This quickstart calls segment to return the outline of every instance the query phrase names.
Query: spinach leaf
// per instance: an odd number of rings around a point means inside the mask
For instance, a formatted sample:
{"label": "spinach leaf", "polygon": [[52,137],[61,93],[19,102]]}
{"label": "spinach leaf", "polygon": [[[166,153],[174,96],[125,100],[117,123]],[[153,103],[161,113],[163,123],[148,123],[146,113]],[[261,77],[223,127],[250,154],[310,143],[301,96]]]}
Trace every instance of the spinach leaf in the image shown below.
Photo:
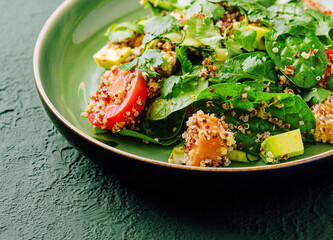
{"label": "spinach leaf", "polygon": [[122,70],[128,70],[132,71],[137,65],[137,69],[142,72],[146,72],[149,76],[155,77],[159,74],[152,70],[152,68],[156,68],[163,64],[164,60],[162,52],[156,49],[149,49],[145,51],[142,54],[132,61],[128,63],[120,65],[119,68]]}
{"label": "spinach leaf", "polygon": [[[163,140],[164,139],[159,139],[156,137],[151,137],[139,132],[131,130],[125,129],[117,133],[123,136],[127,136],[140,139],[147,143],[151,142],[164,146],[169,146],[180,140],[180,139],[181,138],[176,136],[169,139]],[[117,143],[111,140],[113,137],[114,133],[110,130],[103,129],[95,127],[94,129],[93,127],[94,134],[99,135],[96,138],[114,147],[116,147]]]}
{"label": "spinach leaf", "polygon": [[146,142],[150,142],[164,146],[169,146],[175,143],[180,140],[180,138],[176,138],[168,139],[170,140],[161,141],[157,139],[149,137],[143,134],[136,131],[130,130],[124,129],[126,130],[121,130],[119,133],[120,135],[125,136],[141,139]]}
{"label": "spinach leaf", "polygon": [[182,84],[186,82],[191,80],[196,81],[199,75],[199,71],[203,68],[199,65],[196,65],[192,67],[192,72],[184,74],[185,75],[173,75],[168,78],[164,79],[159,83],[161,87],[160,91],[161,93],[162,98],[168,98],[177,97],[180,93],[181,95],[182,88]]}
{"label": "spinach leaf", "polygon": [[308,8],[304,8],[303,4],[291,3],[287,4],[274,5],[269,8],[270,12],[270,22],[273,23],[275,29],[278,35],[285,33],[294,33],[298,31],[294,28],[301,26],[315,32],[317,36],[324,36],[328,37],[330,41],[332,41],[329,33],[333,27],[333,21],[331,16],[326,16],[318,10]]}
{"label": "spinach leaf", "polygon": [[[208,80],[199,77],[198,70],[196,73],[180,76],[179,75],[179,79],[172,78],[164,79],[162,84],[161,92],[163,92],[163,95],[152,102],[147,111],[147,117],[152,120],[160,120],[165,118],[174,112],[185,108],[197,100],[197,95],[204,89],[208,86]],[[172,83],[168,83],[170,80]]]}
{"label": "spinach leaf", "polygon": [[[224,113],[225,118],[225,122],[228,123],[234,134],[235,139],[239,149],[248,153],[255,155],[259,155],[261,143],[264,139],[262,137],[265,132],[269,132],[272,135],[274,135],[285,132],[281,129],[276,129],[273,123],[271,123],[265,120],[260,118],[254,117],[249,118],[249,120],[245,122],[240,119],[247,113],[244,111],[234,110],[233,115],[230,110]],[[240,126],[246,128],[244,132],[238,130],[236,126]],[[232,127],[235,126],[236,128]]]}
{"label": "spinach leaf", "polygon": [[213,21],[209,18],[205,18],[201,19],[202,18],[194,17],[196,18],[191,18],[187,20],[187,24],[188,26],[187,30],[188,32],[193,38],[198,40],[204,44],[212,48],[221,48],[221,41],[222,37],[220,33],[220,30],[215,26]]}
{"label": "spinach leaf", "polygon": [[[246,14],[247,18],[251,21],[255,21],[260,20],[267,18],[268,15],[269,17],[269,12],[265,6],[264,6],[260,4],[267,1],[255,1],[237,0],[226,0],[225,2],[230,6],[236,7]],[[267,5],[271,4],[271,1],[268,1],[268,2]]]}
{"label": "spinach leaf", "polygon": [[242,54],[226,61],[219,69],[219,74],[217,78],[212,80],[215,83],[236,83],[242,80],[247,79],[253,80],[251,84],[248,80],[246,84],[249,85],[257,84],[258,89],[262,89],[264,81],[272,82],[276,82],[277,78],[275,72],[275,66],[267,54],[263,52],[255,52],[249,53]]}
{"label": "spinach leaf", "polygon": [[[301,128],[300,129],[306,139],[313,140],[313,134],[316,127],[316,121],[310,109],[304,101],[298,96],[285,93],[267,93],[259,91],[242,84],[223,83],[221,84],[213,85],[214,92],[211,88],[204,89],[198,96],[198,101],[195,105],[195,110],[202,110],[209,113],[222,113],[231,110],[229,109],[241,110],[249,113],[257,109],[258,113],[256,116],[273,123],[278,123],[277,127],[284,131]],[[246,98],[243,97],[246,92]],[[268,112],[271,116],[269,118]]]}
{"label": "spinach leaf", "polygon": [[188,8],[187,13],[188,14],[191,16],[195,15],[196,14],[201,13],[205,15],[205,17],[211,18],[215,20],[221,19],[223,16],[225,12],[225,9],[220,5],[213,3],[209,0],[195,0],[192,5]]}
{"label": "spinach leaf", "polygon": [[175,18],[172,16],[155,16],[148,19],[147,22],[144,27],[145,36],[143,42],[144,43],[146,43],[150,41],[157,36],[168,33],[173,32],[178,32],[183,25]]}
{"label": "spinach leaf", "polygon": [[174,112],[167,117],[163,119],[159,120],[153,120],[146,118],[145,117],[142,121],[141,128],[140,126],[141,131],[140,132],[151,138],[157,138],[160,140],[165,140],[175,138],[179,132],[183,125],[184,120],[186,111],[186,108],[178,111]]}
{"label": "spinach leaf", "polygon": [[243,53],[243,49],[244,49],[249,52],[255,51],[254,46],[256,42],[257,32],[254,30],[245,30],[249,23],[245,22],[241,22],[241,23],[237,25],[233,33],[234,34],[229,35],[228,39],[225,42],[226,47],[230,56],[233,57]]}
{"label": "spinach leaf", "polygon": [[[184,120],[186,111],[186,109],[182,109],[171,114],[167,118],[157,121],[151,120],[147,118],[143,118],[139,126],[139,131],[126,130],[122,130],[118,133],[121,135],[133,137],[141,139],[148,142],[151,142],[165,146],[168,146],[178,141],[180,138],[178,134],[183,125]],[[101,130],[104,131],[106,130]],[[111,131],[106,131],[109,132]]]}
{"label": "spinach leaf", "polygon": [[273,30],[265,36],[266,42],[265,44],[268,54],[274,63],[285,75],[288,78],[296,85],[303,88],[310,88],[315,85],[320,80],[326,69],[327,65],[327,59],[325,50],[318,38],[313,32],[308,30],[305,28],[301,28],[302,31],[296,35],[286,34],[276,35],[276,31]]}
{"label": "spinach leaf", "polygon": [[333,94],[333,92],[329,90],[319,87],[315,87],[310,90],[312,91],[306,92],[303,96],[303,98],[305,102],[309,102],[311,106],[312,105],[319,104],[325,101],[328,96],[332,94]]}

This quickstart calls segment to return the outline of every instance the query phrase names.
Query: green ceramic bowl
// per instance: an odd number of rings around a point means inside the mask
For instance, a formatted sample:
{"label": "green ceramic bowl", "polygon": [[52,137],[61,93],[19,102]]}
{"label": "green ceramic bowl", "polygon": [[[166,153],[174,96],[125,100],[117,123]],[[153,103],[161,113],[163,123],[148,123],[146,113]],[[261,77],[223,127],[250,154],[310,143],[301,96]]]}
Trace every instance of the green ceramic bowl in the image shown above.
{"label": "green ceramic bowl", "polygon": [[95,64],[92,55],[106,43],[103,34],[106,28],[112,23],[135,19],[150,14],[149,10],[145,9],[139,5],[138,0],[100,0],[96,1],[86,0],[67,0],[54,12],[42,29],[36,45],[34,57],[34,71],[36,84],[46,110],[59,129],[72,144],[89,156],[115,160],[120,159],[130,165],[134,162],[143,163],[147,166],[158,166],[163,168],[176,169],[181,171],[188,170],[221,174],[233,172],[238,174],[246,172],[263,171],[293,167],[327,158],[333,155],[333,145],[316,144],[306,149],[305,154],[299,158],[295,158],[290,161],[275,165],[267,165],[260,161],[249,164],[233,163],[229,168],[209,168],[191,167],[169,164],[167,161],[172,147],[163,147],[153,144],[147,145],[140,140],[116,135],[94,135],[93,130],[87,119],[80,116],[86,105],[90,95],[97,89],[99,78],[103,70]]}

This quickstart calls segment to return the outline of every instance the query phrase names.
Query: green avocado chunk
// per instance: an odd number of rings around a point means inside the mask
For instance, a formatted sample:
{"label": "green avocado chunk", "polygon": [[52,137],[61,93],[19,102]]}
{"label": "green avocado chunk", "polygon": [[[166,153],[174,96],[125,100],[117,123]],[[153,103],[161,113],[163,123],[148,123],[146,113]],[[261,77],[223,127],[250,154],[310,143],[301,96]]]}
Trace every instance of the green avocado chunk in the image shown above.
{"label": "green avocado chunk", "polygon": [[117,65],[118,66],[127,58],[132,54],[131,48],[129,47],[124,47],[118,48],[114,46],[110,46],[106,45],[96,53],[93,57],[96,62],[99,66],[104,68],[106,69],[110,69],[113,65]]}
{"label": "green avocado chunk", "polygon": [[256,161],[260,158],[258,156],[247,153],[247,157],[250,162]]}
{"label": "green avocado chunk", "polygon": [[183,142],[176,146],[175,146],[171,153],[169,158],[168,161],[170,163],[180,164],[184,162],[184,153],[185,149],[184,142]]}
{"label": "green avocado chunk", "polygon": [[286,160],[291,157],[302,155],[304,152],[304,146],[299,128],[295,130],[291,131],[266,138],[261,144],[260,153],[261,158],[267,163],[278,163],[282,160]]}
{"label": "green avocado chunk", "polygon": [[228,156],[231,161],[242,162],[250,162],[257,161],[258,159],[258,157],[254,155],[238,150],[234,150],[230,152],[229,151]]}
{"label": "green avocado chunk", "polygon": [[228,156],[231,161],[244,162],[249,162],[248,158],[247,157],[247,153],[239,150],[234,150],[230,152],[229,151]]}

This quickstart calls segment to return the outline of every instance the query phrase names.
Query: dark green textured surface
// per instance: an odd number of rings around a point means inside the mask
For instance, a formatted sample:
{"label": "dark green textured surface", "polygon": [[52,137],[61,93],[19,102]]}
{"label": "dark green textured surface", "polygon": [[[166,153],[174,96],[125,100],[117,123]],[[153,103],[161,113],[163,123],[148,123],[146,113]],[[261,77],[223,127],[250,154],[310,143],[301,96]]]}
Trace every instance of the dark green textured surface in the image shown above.
{"label": "dark green textured surface", "polygon": [[176,190],[179,183],[174,183],[170,178],[170,187],[166,187],[165,191],[158,191],[126,184],[108,169],[79,154],[58,132],[44,112],[34,85],[32,70],[32,57],[34,45],[41,27],[52,12],[62,1],[58,0],[0,0],[0,131],[1,136],[0,149],[0,239],[237,239],[331,239],[333,234],[333,179],[328,174],[314,178],[314,183],[306,183],[295,188],[278,190],[253,186],[257,193],[229,193],[222,187],[207,191],[195,190],[180,192]]}

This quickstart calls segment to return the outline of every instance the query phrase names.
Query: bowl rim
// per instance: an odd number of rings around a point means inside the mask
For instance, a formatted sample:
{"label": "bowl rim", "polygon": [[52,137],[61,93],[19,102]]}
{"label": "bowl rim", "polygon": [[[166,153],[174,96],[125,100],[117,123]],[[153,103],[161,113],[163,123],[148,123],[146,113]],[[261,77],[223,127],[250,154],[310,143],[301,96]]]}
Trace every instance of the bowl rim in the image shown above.
{"label": "bowl rim", "polygon": [[78,135],[91,143],[107,150],[123,156],[141,161],[146,163],[153,164],[165,167],[169,167],[184,170],[188,170],[200,172],[253,172],[260,171],[277,170],[300,165],[306,164],[323,159],[328,157],[333,156],[333,150],[328,151],[317,155],[297,160],[278,164],[270,164],[262,166],[240,167],[213,168],[197,167],[173,164],[143,157],[120,150],[97,140],[76,127],[65,118],[54,106],[44,90],[40,74],[39,61],[41,55],[40,51],[46,38],[48,32],[50,28],[57,20],[65,10],[66,11],[76,0],[66,0],[60,4],[48,19],[42,28],[35,45],[33,57],[33,70],[36,87],[42,100],[56,118],[69,129]]}

